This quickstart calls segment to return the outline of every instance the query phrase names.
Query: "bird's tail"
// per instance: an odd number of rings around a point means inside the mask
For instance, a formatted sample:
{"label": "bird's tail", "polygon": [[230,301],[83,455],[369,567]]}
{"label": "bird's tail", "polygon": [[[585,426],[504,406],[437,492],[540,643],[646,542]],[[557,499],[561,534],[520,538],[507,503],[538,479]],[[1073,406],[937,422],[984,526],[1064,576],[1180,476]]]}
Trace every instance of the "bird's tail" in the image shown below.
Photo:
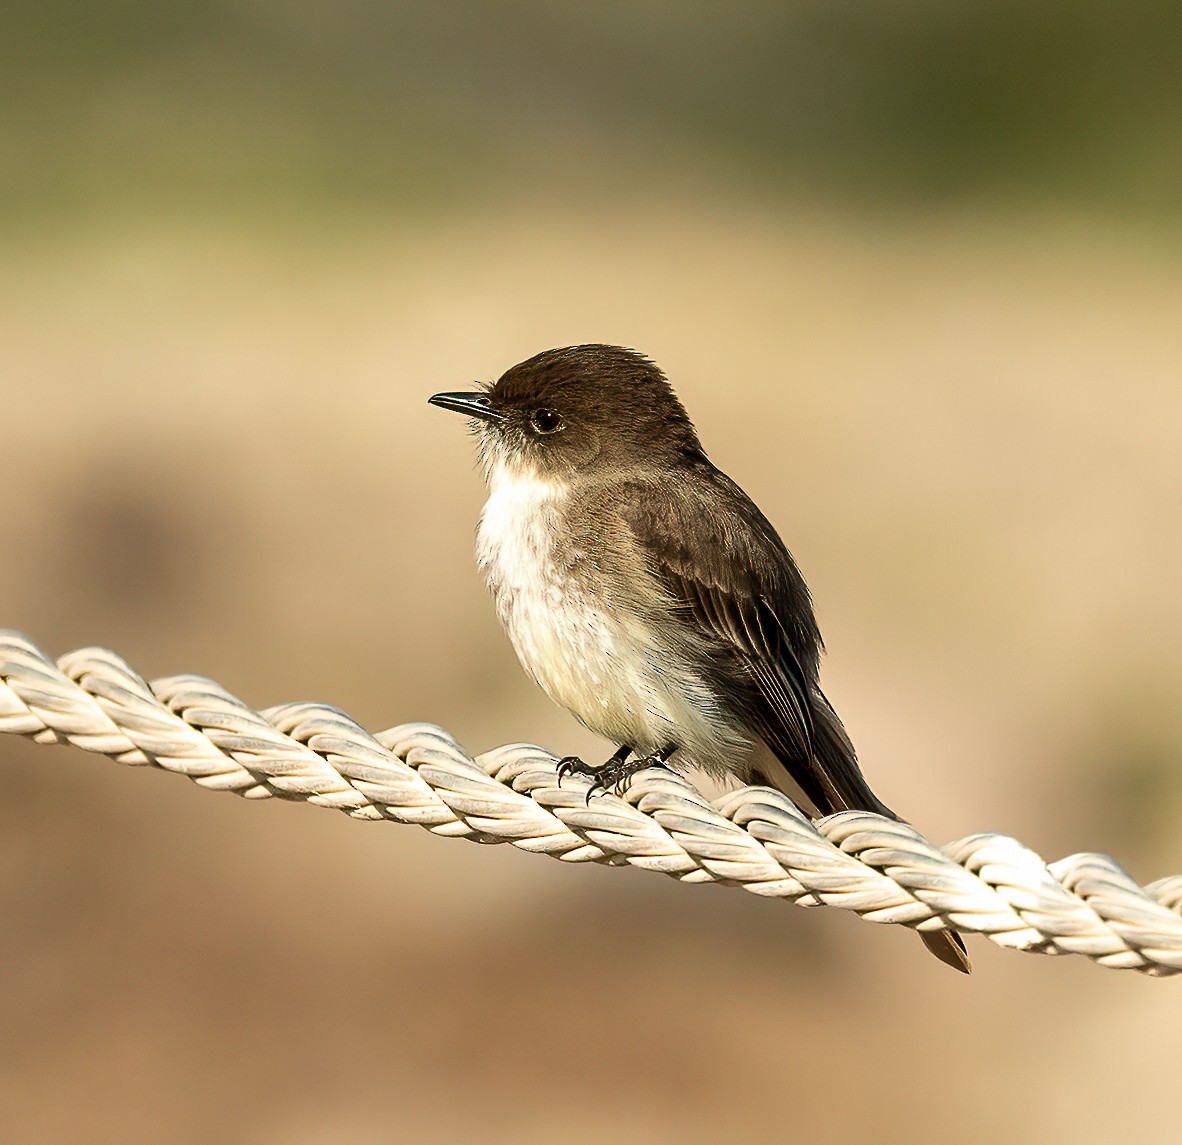
{"label": "bird's tail", "polygon": [[[843,810],[861,810],[870,811],[898,821],[899,817],[876,797],[861,773],[854,747],[839,718],[823,693],[817,688],[813,694],[813,754],[807,784],[804,776],[795,774],[790,761],[781,759],[786,771],[815,803],[821,815]],[[964,942],[956,930],[947,929],[920,933],[924,945],[941,961],[966,974],[970,972],[970,963]],[[772,785],[781,787],[773,778]]]}

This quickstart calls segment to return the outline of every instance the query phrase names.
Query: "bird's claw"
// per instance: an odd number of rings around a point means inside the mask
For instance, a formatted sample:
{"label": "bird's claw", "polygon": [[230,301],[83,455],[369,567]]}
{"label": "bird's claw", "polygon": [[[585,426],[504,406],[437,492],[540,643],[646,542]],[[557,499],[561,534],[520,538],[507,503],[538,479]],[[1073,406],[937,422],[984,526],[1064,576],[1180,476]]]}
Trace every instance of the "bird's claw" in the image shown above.
{"label": "bird's claw", "polygon": [[582,759],[576,756],[562,757],[558,762],[556,773],[559,787],[563,778],[568,775],[579,774],[594,774],[594,769],[590,768]]}
{"label": "bird's claw", "polygon": [[603,767],[595,767],[588,764],[579,757],[575,756],[566,756],[559,761],[556,771],[558,785],[561,786],[563,778],[569,775],[582,775],[591,779],[591,783],[586,792],[586,802],[589,806],[591,796],[598,791],[605,790],[602,778],[607,765]]}

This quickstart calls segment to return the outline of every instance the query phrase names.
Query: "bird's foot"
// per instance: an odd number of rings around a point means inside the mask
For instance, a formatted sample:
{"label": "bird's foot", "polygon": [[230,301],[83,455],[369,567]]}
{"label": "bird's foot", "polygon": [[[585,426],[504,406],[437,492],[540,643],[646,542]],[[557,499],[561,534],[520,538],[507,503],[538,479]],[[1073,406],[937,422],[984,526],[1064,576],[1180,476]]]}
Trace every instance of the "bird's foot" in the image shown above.
{"label": "bird's foot", "polygon": [[586,795],[587,804],[596,791],[612,789],[617,795],[622,795],[632,774],[639,769],[637,761],[627,762],[632,749],[629,745],[622,745],[610,759],[600,766],[591,766],[578,757],[568,756],[559,761],[557,775],[559,786],[564,776],[571,774],[585,775],[592,780]]}
{"label": "bird's foot", "polygon": [[557,772],[559,786],[564,776],[572,774],[588,776],[592,781],[587,791],[586,799],[588,804],[592,795],[599,791],[610,791],[618,796],[623,796],[633,776],[640,771],[650,767],[666,767],[668,758],[674,753],[675,747],[652,753],[651,755],[627,760],[632,751],[631,747],[621,747],[608,761],[598,766],[593,766],[574,756],[565,757],[559,761]]}

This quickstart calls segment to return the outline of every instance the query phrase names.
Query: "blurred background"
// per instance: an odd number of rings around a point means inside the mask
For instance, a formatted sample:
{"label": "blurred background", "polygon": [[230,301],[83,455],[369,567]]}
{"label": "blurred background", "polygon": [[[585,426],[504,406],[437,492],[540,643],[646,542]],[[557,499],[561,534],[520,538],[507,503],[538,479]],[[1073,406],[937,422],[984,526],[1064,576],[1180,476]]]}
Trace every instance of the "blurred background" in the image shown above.
{"label": "blurred background", "polygon": [[[543,348],[586,340],[636,345],[667,368],[711,452],[776,522],[811,582],[829,649],[824,678],[879,792],[937,842],[988,829],[1010,832],[1051,860],[1081,849],[1112,853],[1142,882],[1182,869],[1182,460],[1182,71],[1182,9],[1172,4],[717,4],[212,0],[71,5],[8,0],[0,43],[0,453],[4,525],[1,619],[55,655],[93,642],[115,648],[146,676],[205,673],[257,707],[306,697],[338,704],[371,729],[435,720],[475,752],[518,739],[595,757],[602,749],[519,672],[471,561],[482,490],[463,426],[424,399],[487,378]],[[636,872],[579,868],[280,803],[253,804],[84,754],[0,739],[0,1123],[7,1141],[323,1142],[860,1139],[888,1142],[1174,1142],[1182,1023],[1180,985],[970,944],[977,973],[968,981],[935,963],[909,933]]]}

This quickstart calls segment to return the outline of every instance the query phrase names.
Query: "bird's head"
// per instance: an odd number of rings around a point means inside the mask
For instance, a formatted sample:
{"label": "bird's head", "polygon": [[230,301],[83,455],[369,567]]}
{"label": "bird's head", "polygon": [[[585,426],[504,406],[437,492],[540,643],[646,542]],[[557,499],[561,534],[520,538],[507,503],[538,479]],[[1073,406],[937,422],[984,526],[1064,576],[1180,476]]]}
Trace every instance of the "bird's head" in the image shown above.
{"label": "bird's head", "polygon": [[429,403],[467,415],[479,436],[481,458],[490,477],[499,469],[546,478],[568,479],[576,474],[623,472],[654,465],[679,465],[701,456],[701,447],[689,418],[659,367],[636,351],[608,345],[583,345],[545,351],[509,369],[495,383],[472,392],[450,392],[433,395]]}

